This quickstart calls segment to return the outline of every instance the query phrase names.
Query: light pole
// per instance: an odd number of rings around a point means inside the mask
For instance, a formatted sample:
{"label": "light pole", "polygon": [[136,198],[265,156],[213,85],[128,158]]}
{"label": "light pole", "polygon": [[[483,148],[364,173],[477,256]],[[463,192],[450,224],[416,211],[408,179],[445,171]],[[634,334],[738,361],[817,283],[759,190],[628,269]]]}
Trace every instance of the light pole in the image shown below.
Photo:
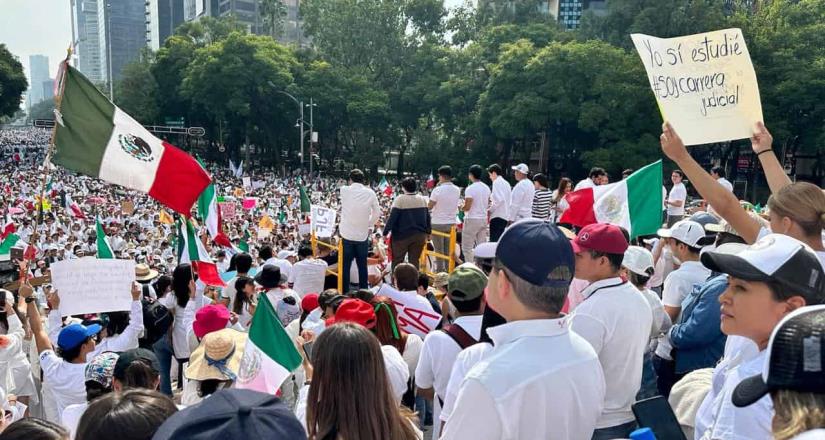
{"label": "light pole", "polygon": [[313,173],[314,151],[314,143],[316,142],[314,128],[313,108],[317,106],[312,97],[310,99],[310,103],[308,106],[310,109],[310,120],[309,124],[310,132],[310,145],[309,149],[310,154],[309,169],[310,177]]}

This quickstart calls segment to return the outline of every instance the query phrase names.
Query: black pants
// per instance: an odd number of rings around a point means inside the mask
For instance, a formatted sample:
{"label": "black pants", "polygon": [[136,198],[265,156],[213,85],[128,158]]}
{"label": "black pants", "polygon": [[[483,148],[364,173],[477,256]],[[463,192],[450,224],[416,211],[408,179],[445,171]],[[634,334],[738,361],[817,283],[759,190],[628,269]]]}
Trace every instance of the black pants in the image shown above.
{"label": "black pants", "polygon": [[507,226],[508,222],[507,220],[499,217],[495,217],[490,220],[490,242],[497,242]]}
{"label": "black pants", "polygon": [[677,374],[675,371],[675,361],[664,359],[655,355],[653,357],[653,364],[657,377],[657,387],[660,394],[665,397],[668,397],[674,385],[686,375],[684,374]]}

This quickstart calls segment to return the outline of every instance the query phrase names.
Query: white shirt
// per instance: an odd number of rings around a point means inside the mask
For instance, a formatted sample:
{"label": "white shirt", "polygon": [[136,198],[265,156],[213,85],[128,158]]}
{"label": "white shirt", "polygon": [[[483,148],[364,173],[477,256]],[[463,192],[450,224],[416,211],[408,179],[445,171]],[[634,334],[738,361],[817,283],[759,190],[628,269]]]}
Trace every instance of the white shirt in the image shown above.
{"label": "white shirt", "polygon": [[496,345],[488,356],[473,367],[461,384],[453,411],[446,424],[442,440],[462,439],[475,440],[545,439],[549,437],[560,439],[590,439],[601,411],[605,393],[605,382],[596,354],[586,341],[568,329],[568,318],[548,320],[532,320],[511,322],[486,330]]}
{"label": "white shirt", "polygon": [[409,372],[409,377],[414,377],[416,368],[419,362],[421,353],[423,346],[423,339],[414,334],[408,334],[402,355],[402,357],[408,366]]}
{"label": "white shirt", "polygon": [[[704,283],[711,274],[710,270],[704,267],[701,263],[694,261],[687,261],[682,263],[678,269],[670,273],[665,280],[663,289],[662,302],[664,306],[681,308],[684,300],[696,285]],[[672,360],[671,352],[672,346],[668,332],[659,337],[656,349],[656,355],[667,360]],[[678,322],[678,318],[674,322]]]}
{"label": "white shirt", "polygon": [[480,219],[487,220],[487,215],[488,201],[490,198],[491,191],[487,185],[480,181],[476,181],[470,185],[465,189],[465,199],[472,199],[472,204],[469,211],[465,212],[465,219]]}
{"label": "white shirt", "polygon": [[[453,364],[462,348],[446,333],[442,331],[433,331],[426,335],[418,364],[415,370],[416,386],[420,388],[434,388],[436,394],[443,399],[445,395]],[[480,337],[482,315],[461,316],[452,323],[458,325],[477,341]]]}
{"label": "white shirt", "polygon": [[298,262],[293,265],[289,278],[289,283],[293,285],[292,288],[302,299],[307,293],[321,293],[323,289],[326,272],[328,265],[324,260],[313,258],[306,258]]}
{"label": "white shirt", "polygon": [[439,417],[441,421],[446,422],[452,414],[460,386],[467,374],[474,366],[488,355],[493,349],[493,345],[489,343],[478,343],[466,348],[459,353],[454,363],[444,398],[444,403],[441,409]]}
{"label": "white shirt", "polygon": [[532,207],[535,191],[535,187],[532,181],[528,178],[524,178],[518,182],[512,190],[509,214],[509,220],[514,222],[526,218],[532,218]]}
{"label": "white shirt", "polygon": [[57,356],[53,350],[44,350],[39,356],[41,369],[43,373],[44,381],[48,383],[56,408],[56,414],[59,416],[68,405],[86,403],[85,377],[85,371],[86,363],[76,364],[68,362]]}
{"label": "white shirt", "polygon": [[499,176],[492,183],[492,190],[490,198],[490,218],[502,218],[509,221],[509,210],[511,195],[511,186],[503,177]]}
{"label": "white shirt", "polygon": [[293,265],[288,260],[275,257],[272,257],[264,262],[262,266],[271,265],[278,267],[280,271],[281,279],[285,282],[290,278]]}
{"label": "white shirt", "polygon": [[107,337],[97,344],[95,350],[91,352],[87,355],[87,362],[89,362],[96,356],[101,353],[109,351],[114,352],[122,352],[131,349],[138,348],[139,342],[139,338],[144,329],[142,307],[141,300],[131,302],[131,306],[129,322],[127,326],[120,334]]}
{"label": "white shirt", "polygon": [[648,304],[635,287],[619,278],[610,278],[591,283],[583,292],[585,299],[575,310],[571,318],[571,329],[590,343],[598,355],[607,385],[603,412],[596,425],[597,429],[620,425],[634,420],[631,408],[641,384],[643,357],[649,338],[652,321],[652,312]]}
{"label": "white shirt", "polygon": [[680,183],[674,185],[671,189],[668,198],[668,200],[672,202],[681,200],[683,205],[678,207],[672,205],[668,205],[667,210],[667,214],[672,216],[679,215],[684,215],[685,211],[685,204],[687,196],[687,192],[684,184],[680,182]]}
{"label": "white shirt", "polygon": [[431,193],[429,199],[436,204],[431,209],[431,223],[439,225],[451,225],[456,223],[456,218],[460,196],[460,188],[449,181],[438,184]]}
{"label": "white shirt", "polygon": [[378,203],[377,196],[373,190],[359,183],[353,183],[348,186],[342,186],[340,190],[341,200],[341,210],[339,228],[339,232],[342,238],[352,241],[364,241],[368,239],[369,235],[369,229],[374,226],[381,214],[381,209]]}
{"label": "white shirt", "polygon": [[721,177],[717,179],[717,181],[720,185],[726,189],[731,192],[733,192],[733,184],[725,178]]}
{"label": "white shirt", "polygon": [[68,430],[70,435],[69,438],[74,439],[75,438],[80,419],[85,412],[88,406],[88,403],[84,403],[80,404],[76,404],[70,405],[64,409],[61,415],[60,425],[61,425]]}
{"label": "white shirt", "polygon": [[581,190],[579,189],[592,188],[596,186],[597,186],[589,177],[587,178],[582,180],[577,183],[574,188],[574,191]]}

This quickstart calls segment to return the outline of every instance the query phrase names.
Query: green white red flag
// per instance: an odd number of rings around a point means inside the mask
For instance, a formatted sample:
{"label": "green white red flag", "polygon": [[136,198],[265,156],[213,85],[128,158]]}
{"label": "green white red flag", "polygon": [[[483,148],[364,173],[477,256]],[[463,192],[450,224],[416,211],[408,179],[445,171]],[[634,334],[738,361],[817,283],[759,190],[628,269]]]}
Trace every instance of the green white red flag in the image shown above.
{"label": "green white red flag", "polygon": [[220,276],[216,265],[209,255],[203,243],[197,234],[195,228],[192,224],[190,219],[187,218],[182,221],[178,222],[177,236],[178,252],[178,260],[180,264],[189,263],[196,269],[200,281],[207,285],[222,287],[226,285]]}

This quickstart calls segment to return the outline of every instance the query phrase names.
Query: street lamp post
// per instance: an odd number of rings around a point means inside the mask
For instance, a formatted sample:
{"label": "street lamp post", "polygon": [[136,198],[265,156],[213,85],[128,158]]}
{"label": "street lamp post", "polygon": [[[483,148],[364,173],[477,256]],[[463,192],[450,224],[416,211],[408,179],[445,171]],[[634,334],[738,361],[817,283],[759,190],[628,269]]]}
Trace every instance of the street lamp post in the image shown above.
{"label": "street lamp post", "polygon": [[310,132],[310,144],[309,152],[310,154],[309,167],[310,177],[313,173],[314,151],[314,143],[316,142],[314,128],[313,108],[317,106],[312,97],[310,99],[310,103],[308,106],[310,109],[310,120],[309,124]]}
{"label": "street lamp post", "polygon": [[[303,171],[304,161],[304,134],[305,136],[304,126],[306,123],[304,116],[304,109],[305,105],[302,100],[299,100],[291,94],[285,91],[279,90],[275,92],[285,95],[294,101],[299,107],[299,119],[296,124],[296,127],[299,128],[300,146],[300,167]],[[310,166],[309,171],[312,175],[313,167],[312,157],[313,133],[313,107],[318,106],[314,102],[313,98],[310,98],[310,104],[306,104],[306,106],[310,108],[310,119],[309,123],[310,133]],[[277,86],[272,82],[268,80],[268,84],[272,87],[277,89]]]}

